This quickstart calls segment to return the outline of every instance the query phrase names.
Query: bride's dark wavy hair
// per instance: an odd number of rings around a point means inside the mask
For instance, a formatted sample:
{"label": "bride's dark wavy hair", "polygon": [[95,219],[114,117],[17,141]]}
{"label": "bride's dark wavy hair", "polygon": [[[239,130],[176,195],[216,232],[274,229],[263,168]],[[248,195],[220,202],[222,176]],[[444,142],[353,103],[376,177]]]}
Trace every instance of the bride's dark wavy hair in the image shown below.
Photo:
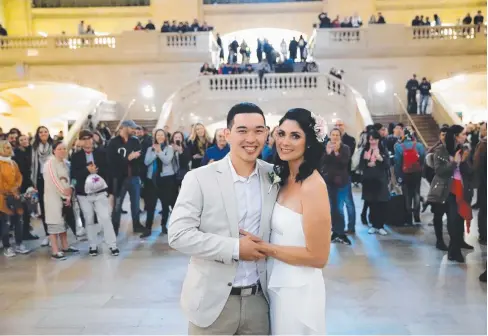
{"label": "bride's dark wavy hair", "polygon": [[[321,159],[325,150],[324,144],[318,141],[314,129],[316,122],[310,111],[302,108],[296,108],[289,110],[279,122],[280,127],[284,121],[289,120],[296,121],[305,134],[305,143],[304,160],[300,166],[299,171],[296,177],[296,182],[304,181],[307,178],[316,170],[320,169]],[[288,163],[280,158],[275,147],[274,171],[281,179],[280,185],[284,185],[290,174]],[[276,140],[274,145],[276,148]]]}

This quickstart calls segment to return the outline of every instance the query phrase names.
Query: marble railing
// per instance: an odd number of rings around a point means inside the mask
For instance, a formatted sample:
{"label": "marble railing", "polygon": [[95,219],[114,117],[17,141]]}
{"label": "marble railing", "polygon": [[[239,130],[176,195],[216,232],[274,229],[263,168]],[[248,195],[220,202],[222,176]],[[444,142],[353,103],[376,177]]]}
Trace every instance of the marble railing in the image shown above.
{"label": "marble railing", "polygon": [[340,106],[341,118],[347,119],[352,128],[359,131],[372,122],[371,116],[364,100],[360,94],[344,82],[328,74],[312,73],[292,73],[288,74],[266,74],[261,80],[257,74],[200,76],[173,93],[164,104],[156,127],[160,128],[167,124],[178,125],[181,115],[185,110],[182,106],[188,102],[207,100],[211,101],[226,100],[234,100],[238,101],[249,100],[257,100],[265,96],[269,99],[294,99],[298,100],[306,98],[324,101],[331,101],[336,106]]}
{"label": "marble railing", "polygon": [[[217,65],[219,48],[212,32],[179,33],[160,33],[156,31],[128,31],[118,35],[96,36],[92,35],[74,36],[52,36],[12,37],[0,38],[0,64],[25,63],[63,63],[89,61],[109,62],[114,61],[151,61],[210,62]],[[309,46],[309,54],[317,59],[341,57],[345,58],[366,57],[394,57],[481,54],[486,54],[486,26],[408,27],[401,25],[388,24],[384,25],[373,25],[360,29],[347,28],[317,29],[313,34]]]}
{"label": "marble railing", "polygon": [[407,56],[413,55],[418,56],[466,54],[481,54],[486,53],[486,26],[438,26],[432,27],[428,26],[410,27],[402,25],[387,24],[383,25],[373,25],[363,28],[345,28],[317,29],[316,33],[314,54],[315,58],[322,58],[339,56],[350,57],[371,57],[380,56],[384,57]]}
{"label": "marble railing", "polygon": [[169,61],[179,60],[201,62],[212,62],[212,54],[216,53],[219,49],[211,32],[200,32],[180,34],[176,33],[165,33],[142,31],[129,31],[118,35],[97,36],[93,35],[71,36],[64,35],[58,36],[7,37],[0,38],[0,63],[22,62],[26,63],[59,62],[72,62],[96,59],[102,61],[135,59],[139,61],[165,59]]}

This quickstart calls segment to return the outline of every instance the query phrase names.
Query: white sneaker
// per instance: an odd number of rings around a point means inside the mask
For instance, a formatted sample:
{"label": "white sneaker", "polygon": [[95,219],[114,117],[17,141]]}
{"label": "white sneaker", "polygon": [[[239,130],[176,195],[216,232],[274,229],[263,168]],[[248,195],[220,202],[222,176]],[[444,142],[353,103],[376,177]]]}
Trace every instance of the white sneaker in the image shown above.
{"label": "white sneaker", "polygon": [[4,249],[4,255],[7,257],[12,257],[16,256],[16,254],[13,248],[11,247]]}
{"label": "white sneaker", "polygon": [[383,228],[382,228],[378,230],[378,233],[383,236],[387,235],[389,233]]}
{"label": "white sneaker", "polygon": [[369,235],[370,234],[374,234],[377,233],[377,229],[372,227],[368,230]]}
{"label": "white sneaker", "polygon": [[50,244],[50,242],[49,237],[47,237],[42,241],[41,246],[44,247],[51,245]]}
{"label": "white sneaker", "polygon": [[30,252],[30,250],[26,248],[27,247],[23,244],[19,244],[21,245],[16,246],[15,252],[18,253],[22,254],[26,254]]}

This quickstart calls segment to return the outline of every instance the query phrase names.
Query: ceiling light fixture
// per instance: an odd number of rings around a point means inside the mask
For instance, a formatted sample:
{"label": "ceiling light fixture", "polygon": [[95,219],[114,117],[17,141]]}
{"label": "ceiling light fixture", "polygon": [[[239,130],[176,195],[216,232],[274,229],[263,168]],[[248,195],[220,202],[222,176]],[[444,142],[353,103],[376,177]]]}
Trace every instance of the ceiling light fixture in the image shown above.
{"label": "ceiling light fixture", "polygon": [[141,90],[142,96],[148,99],[150,99],[154,97],[154,88],[150,85],[145,85]]}

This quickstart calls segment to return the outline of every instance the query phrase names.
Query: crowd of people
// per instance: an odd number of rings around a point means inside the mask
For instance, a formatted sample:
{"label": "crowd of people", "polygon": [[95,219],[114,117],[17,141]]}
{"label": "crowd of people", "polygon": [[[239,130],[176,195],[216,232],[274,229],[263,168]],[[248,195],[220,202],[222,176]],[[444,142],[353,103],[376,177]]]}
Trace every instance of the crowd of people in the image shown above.
{"label": "crowd of people", "polygon": [[[288,44],[283,38],[280,44],[279,50],[276,50],[267,38],[257,39],[256,50],[256,55],[258,63],[261,63],[264,59],[272,68],[278,63],[284,63],[289,62],[293,63],[296,61],[305,62],[308,56],[307,51],[307,42],[301,34],[298,39],[298,41],[295,36]],[[235,39],[228,45],[227,50],[228,50],[226,64],[230,65],[239,64],[239,54],[240,56],[240,63],[245,66],[251,62],[251,49],[246,41],[244,40],[240,43]],[[223,64],[225,61],[225,54],[222,40],[219,34],[217,34],[217,43],[220,48],[220,54],[219,58]]]}
{"label": "crowd of people", "polygon": [[[203,22],[201,25],[198,20],[194,19],[193,23],[191,24],[187,21],[182,21],[178,22],[174,19],[170,24],[170,20],[164,21],[160,29],[160,33],[178,33],[195,32],[212,31],[213,27],[208,25],[207,22]],[[142,30],[153,31],[157,29],[150,19],[144,26],[140,21],[139,21],[133,29],[137,31]]]}
{"label": "crowd of people", "polygon": [[[212,139],[203,123],[192,125],[190,135],[181,129],[171,134],[168,128],[155,130],[152,135],[132,121],[126,120],[113,138],[105,125],[81,131],[72,149],[68,150],[62,142],[54,141],[46,127],[39,127],[32,140],[17,129],[13,129],[0,137],[0,171],[0,210],[4,253],[7,257],[29,252],[23,241],[39,238],[31,231],[30,216],[37,198],[46,237],[42,244],[51,246],[53,259],[65,259],[67,255],[79,251],[68,243],[66,233],[67,226],[77,235],[76,218],[80,216],[85,228],[90,246],[88,253],[94,257],[99,253],[95,223],[100,223],[104,232],[104,240],[113,256],[119,253],[116,242],[121,220],[123,200],[128,192],[130,199],[133,232],[145,238],[151,235],[157,201],[162,201],[161,222],[162,234],[166,233],[166,225],[183,179],[189,170],[223,159],[229,152],[224,129],[218,129]],[[338,119],[326,139],[320,172],[327,184],[332,216],[332,242],[351,245],[349,237],[356,232],[356,216],[351,184],[360,183],[362,187],[363,208],[360,215],[361,223],[369,226],[368,234],[388,235],[386,224],[399,226],[420,224],[421,209],[431,206],[437,249],[447,251],[449,260],[460,262],[465,261],[460,249],[473,249],[464,240],[464,222],[469,227],[474,207],[479,209],[479,223],[486,223],[486,123],[448,126],[444,125],[439,129],[439,142],[429,149],[424,147],[411,127],[400,124],[383,125],[379,124],[369,125],[359,136],[359,141],[347,133],[346,124]],[[260,158],[272,163],[277,152],[274,146],[276,129],[269,129],[269,136]],[[423,177],[430,183],[430,192],[421,198],[420,188]],[[447,246],[443,237],[443,218],[446,214],[450,241]],[[479,242],[486,245],[486,225],[479,225]],[[9,234],[10,229],[15,233],[15,249],[10,245]],[[471,205],[474,189],[478,189],[476,205]],[[141,225],[140,214],[147,211],[145,224]],[[113,195],[112,213],[110,213],[109,195]],[[139,209],[143,199],[144,210]]]}
{"label": "crowd of people", "polygon": [[[361,17],[356,13],[352,16],[346,16],[341,20],[338,14],[334,19],[330,18],[326,12],[322,12],[318,17],[319,19],[319,23],[318,28],[359,28],[363,25],[363,21]],[[377,16],[373,15],[369,18],[368,24],[385,24],[386,20],[380,11]]]}
{"label": "crowd of people", "polygon": [[[407,109],[408,113],[413,114],[417,114],[419,110],[421,115],[427,114],[427,107],[429,106],[431,94],[431,84],[426,77],[423,77],[421,82],[418,81],[416,74],[413,74],[412,78],[408,80],[405,87],[407,91]],[[417,93],[419,93],[419,101],[417,101]]]}

